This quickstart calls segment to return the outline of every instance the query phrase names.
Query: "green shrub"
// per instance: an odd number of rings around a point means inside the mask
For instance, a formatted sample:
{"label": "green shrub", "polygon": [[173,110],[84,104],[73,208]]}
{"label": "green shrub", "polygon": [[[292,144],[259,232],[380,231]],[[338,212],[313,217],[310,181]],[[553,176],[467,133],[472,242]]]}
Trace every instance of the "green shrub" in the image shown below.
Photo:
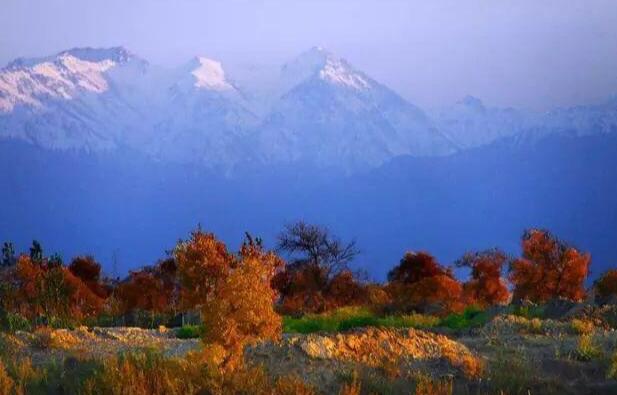
{"label": "green shrub", "polygon": [[509,313],[514,315],[521,316],[528,319],[538,318],[540,319],[544,318],[544,314],[545,306],[509,306]]}
{"label": "green shrub", "polygon": [[197,325],[185,325],[177,330],[176,337],[182,339],[187,339],[200,338],[203,333],[203,326]]}
{"label": "green shrub", "polygon": [[425,328],[435,326],[439,324],[439,318],[430,315],[416,314],[380,317],[375,314],[366,308],[358,307],[346,307],[323,314],[309,314],[300,318],[284,317],[283,322],[283,331],[289,333],[300,333],[304,334],[322,331],[325,332],[332,332],[345,331],[361,327],[415,328]]}
{"label": "green shrub", "polygon": [[439,326],[443,326],[452,329],[462,329],[478,327],[482,326],[488,322],[488,314],[482,310],[476,307],[467,307],[463,313],[459,313],[451,314],[445,317],[440,321]]}
{"label": "green shrub", "polygon": [[0,325],[2,330],[10,332],[14,332],[19,330],[24,331],[31,331],[32,327],[29,320],[22,316],[21,315],[2,310],[0,313]]}

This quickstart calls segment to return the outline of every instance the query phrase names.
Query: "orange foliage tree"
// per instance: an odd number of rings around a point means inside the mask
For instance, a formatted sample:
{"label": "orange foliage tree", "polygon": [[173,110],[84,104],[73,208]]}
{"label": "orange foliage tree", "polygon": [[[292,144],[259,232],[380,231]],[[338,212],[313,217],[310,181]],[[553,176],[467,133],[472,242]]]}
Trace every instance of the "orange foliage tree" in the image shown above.
{"label": "orange foliage tree", "polygon": [[587,253],[581,253],[575,248],[560,240],[547,231],[533,229],[525,232],[522,239],[522,257],[511,262],[509,277],[514,286],[513,299],[518,300],[526,299],[535,302],[544,302],[553,298],[564,298],[579,302],[585,295],[584,283],[589,271],[591,256]]}
{"label": "orange foliage tree", "polygon": [[471,269],[471,279],[463,284],[463,299],[466,304],[474,304],[485,307],[508,302],[510,295],[506,282],[502,275],[503,268],[507,260],[505,253],[496,249],[486,251],[467,253],[455,263],[460,267],[467,267]]}
{"label": "orange foliage tree", "polygon": [[386,288],[392,299],[394,309],[405,311],[433,312],[437,314],[443,314],[454,311],[460,311],[463,306],[461,299],[462,295],[462,285],[454,277],[451,271],[439,264],[433,256],[425,252],[407,252],[396,267],[391,270],[388,275],[389,282]]}
{"label": "orange foliage tree", "polygon": [[243,350],[246,345],[255,343],[262,340],[276,340],[280,338],[282,322],[281,317],[273,310],[273,304],[277,295],[270,285],[274,275],[284,263],[275,253],[264,251],[260,242],[256,244],[249,235],[248,241],[244,243],[237,257],[230,257],[234,262],[231,269],[212,287],[212,294],[207,296],[202,304],[202,314],[205,330],[204,338],[206,342],[220,346],[225,350],[225,356],[221,367],[232,370],[242,364]]}

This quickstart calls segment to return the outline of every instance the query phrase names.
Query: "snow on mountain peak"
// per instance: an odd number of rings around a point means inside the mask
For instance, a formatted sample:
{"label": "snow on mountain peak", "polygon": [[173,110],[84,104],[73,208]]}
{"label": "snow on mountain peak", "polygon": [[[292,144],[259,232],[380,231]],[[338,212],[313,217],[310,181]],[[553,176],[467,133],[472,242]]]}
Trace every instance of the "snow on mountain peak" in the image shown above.
{"label": "snow on mountain peak", "polygon": [[345,60],[341,58],[321,47],[316,46],[303,53],[294,60],[283,67],[282,71],[288,81],[290,86],[311,78],[318,78],[333,84],[356,90],[363,90],[371,88],[368,78],[361,73],[357,71]]}
{"label": "snow on mountain peak", "polygon": [[224,91],[233,89],[233,87],[226,79],[224,70],[221,63],[217,61],[204,57],[198,57],[195,59],[196,67],[191,72],[195,79],[194,87],[218,91]]}
{"label": "snow on mountain peak", "polygon": [[117,65],[127,63],[135,57],[122,47],[104,49],[86,48],[76,48],[61,52],[53,56],[29,59],[20,58],[12,62],[6,67],[0,70],[0,112],[10,112],[18,105],[27,105],[35,107],[43,107],[43,102],[46,98],[69,100],[74,98],[77,92],[82,91],[100,93],[107,91],[109,86],[104,74]]}

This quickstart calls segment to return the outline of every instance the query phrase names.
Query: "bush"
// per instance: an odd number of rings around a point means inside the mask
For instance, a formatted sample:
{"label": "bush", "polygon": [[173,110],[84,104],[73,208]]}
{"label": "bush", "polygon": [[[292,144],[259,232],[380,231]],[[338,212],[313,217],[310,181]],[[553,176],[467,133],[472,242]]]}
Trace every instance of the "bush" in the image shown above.
{"label": "bush", "polygon": [[11,332],[20,331],[30,331],[32,327],[29,320],[21,315],[2,310],[0,313],[0,321],[1,329],[5,331]]}
{"label": "bush", "polygon": [[579,338],[575,352],[575,357],[580,360],[587,361],[600,357],[602,353],[601,351],[595,343],[592,334],[582,334]]}
{"label": "bush", "polygon": [[570,323],[572,329],[575,333],[580,334],[589,334],[593,332],[595,327],[593,323],[594,322],[588,321],[590,320],[573,319]]}
{"label": "bush", "polygon": [[463,313],[455,314],[451,314],[441,319],[439,325],[447,327],[451,329],[462,329],[478,327],[482,326],[487,323],[489,318],[487,313],[475,307],[467,307]]}
{"label": "bush", "polygon": [[391,315],[383,317],[376,316],[370,309],[363,307],[347,307],[335,310],[331,312],[318,315],[316,314],[309,314],[300,318],[284,317],[283,322],[283,331],[289,333],[302,333],[304,334],[322,331],[327,332],[336,332],[349,330],[360,327],[378,327],[401,328],[425,328],[437,326],[441,322],[439,318],[429,315],[418,314],[402,315]]}
{"label": "bush", "polygon": [[188,339],[199,338],[203,335],[204,329],[203,331],[203,326],[197,325],[186,325],[179,328],[176,332],[176,337],[182,339]]}
{"label": "bush", "polygon": [[32,346],[38,349],[47,350],[55,346],[52,334],[52,329],[45,327],[37,328],[33,334],[32,342]]}
{"label": "bush", "polygon": [[609,299],[612,296],[617,295],[617,270],[608,270],[594,283],[597,294],[597,298],[600,303],[602,303]]}

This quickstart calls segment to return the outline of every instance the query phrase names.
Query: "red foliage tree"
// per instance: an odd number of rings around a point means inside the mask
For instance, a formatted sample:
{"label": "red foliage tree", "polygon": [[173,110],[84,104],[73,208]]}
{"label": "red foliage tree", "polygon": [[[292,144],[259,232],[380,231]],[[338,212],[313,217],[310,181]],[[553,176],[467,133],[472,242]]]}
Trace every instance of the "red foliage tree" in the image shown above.
{"label": "red foliage tree", "polygon": [[469,267],[471,270],[471,279],[463,285],[463,298],[466,304],[476,304],[482,307],[486,307],[498,304],[504,304],[509,300],[510,294],[505,280],[501,275],[505,264],[507,260],[505,253],[497,249],[480,252],[468,253],[456,262],[458,267]]}
{"label": "red foliage tree", "polygon": [[28,255],[21,255],[17,262],[14,281],[17,285],[18,312],[32,319],[43,315],[49,319],[56,318],[73,320],[93,316],[99,313],[103,306],[103,299],[91,291],[89,287],[79,278],[66,268],[56,263],[48,264],[47,259],[41,259],[34,262]]}
{"label": "red foliage tree", "polygon": [[611,297],[617,297],[617,270],[613,269],[605,272],[595,283],[596,296],[597,300],[601,303],[608,301]]}
{"label": "red foliage tree", "polygon": [[439,264],[433,256],[425,252],[414,253],[408,251],[398,265],[388,273],[389,284],[385,287],[392,299],[393,306],[395,310],[430,312],[437,314],[445,314],[449,312],[462,310],[463,305],[461,301],[462,291],[462,285],[454,277],[451,271]]}
{"label": "red foliage tree", "polygon": [[407,252],[401,260],[399,264],[388,273],[388,281],[405,284],[413,284],[425,278],[440,275],[451,275],[449,271],[440,265],[433,256],[425,252]]}
{"label": "red foliage tree", "polygon": [[162,280],[156,276],[152,268],[147,268],[135,272],[131,272],[128,279],[121,283],[117,288],[115,293],[120,303],[120,313],[124,314],[138,310],[149,312],[151,317],[151,325],[154,321],[154,314],[168,312],[170,307],[170,299],[169,295],[166,291]]}
{"label": "red foliage tree", "polygon": [[584,282],[588,274],[591,258],[588,253],[582,253],[555,237],[547,231],[534,229],[525,232],[522,239],[522,257],[513,261],[510,265],[510,280],[514,286],[513,300],[520,300],[526,299],[536,302],[544,302],[553,298],[564,298],[576,301],[580,301],[585,295]]}
{"label": "red foliage tree", "polygon": [[101,265],[91,256],[78,256],[73,259],[68,267],[68,269],[73,275],[77,277],[95,294],[101,298],[107,298],[110,293],[110,289],[101,283]]}
{"label": "red foliage tree", "polygon": [[217,239],[214,234],[204,232],[199,229],[191,233],[190,240],[179,242],[174,251],[174,256],[177,267],[178,276],[181,287],[181,297],[184,308],[195,308],[206,302],[219,282],[226,277],[234,264],[234,256],[229,253],[225,244]]}
{"label": "red foliage tree", "polygon": [[325,290],[327,310],[328,309],[336,308],[346,306],[355,306],[364,304],[368,302],[368,294],[366,286],[360,283],[351,271],[347,270],[344,270],[333,277],[329,282]]}

